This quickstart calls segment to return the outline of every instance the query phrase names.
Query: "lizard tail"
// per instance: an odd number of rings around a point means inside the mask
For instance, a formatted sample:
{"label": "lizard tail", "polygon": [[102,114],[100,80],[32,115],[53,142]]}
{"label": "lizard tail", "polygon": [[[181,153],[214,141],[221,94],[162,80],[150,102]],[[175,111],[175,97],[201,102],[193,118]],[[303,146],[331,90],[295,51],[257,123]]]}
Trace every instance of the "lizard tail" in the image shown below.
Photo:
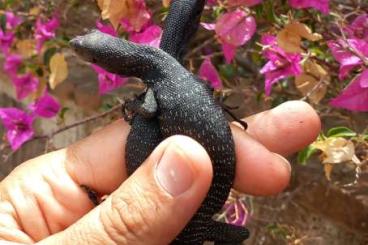
{"label": "lizard tail", "polygon": [[190,40],[196,32],[198,28],[200,19],[206,0],[173,0],[171,2],[169,11],[165,22],[165,26],[160,44],[160,48],[168,53],[182,64],[182,58],[185,52],[186,46]]}

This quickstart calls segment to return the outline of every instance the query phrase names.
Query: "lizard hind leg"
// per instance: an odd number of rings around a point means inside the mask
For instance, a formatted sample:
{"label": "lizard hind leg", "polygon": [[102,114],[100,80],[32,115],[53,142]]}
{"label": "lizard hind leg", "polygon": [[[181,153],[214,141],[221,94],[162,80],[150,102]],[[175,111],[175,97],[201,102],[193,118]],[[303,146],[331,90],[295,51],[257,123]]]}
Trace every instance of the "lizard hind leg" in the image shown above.
{"label": "lizard hind leg", "polygon": [[234,119],[234,121],[240,124],[243,128],[243,130],[247,130],[248,126],[248,124],[244,121],[240,119],[236,116],[227,108],[226,107],[225,105],[223,108],[223,109],[230,117]]}
{"label": "lizard hind leg", "polygon": [[215,89],[207,82],[203,80],[199,79],[199,81],[203,83],[206,87],[209,93],[214,95],[214,97],[218,104],[220,105],[224,112],[226,112],[232,119],[240,124],[243,128],[243,130],[246,130],[248,127],[247,123],[244,121],[238,118],[231,110],[233,109],[237,109],[237,107],[231,107],[225,104],[226,97],[225,97],[221,95],[215,95]]}
{"label": "lizard hind leg", "polygon": [[248,124],[244,121],[237,117],[231,110],[239,108],[236,106],[237,107],[232,107],[225,104],[225,100],[228,98],[221,95],[218,96],[215,96],[215,98],[217,102],[228,115],[236,122],[240,124],[243,128],[243,130],[247,130],[248,126]]}
{"label": "lizard hind leg", "polygon": [[241,226],[237,226],[212,220],[210,226],[209,224],[208,233],[208,241],[214,241],[216,245],[240,245],[245,240],[249,237],[249,230]]}

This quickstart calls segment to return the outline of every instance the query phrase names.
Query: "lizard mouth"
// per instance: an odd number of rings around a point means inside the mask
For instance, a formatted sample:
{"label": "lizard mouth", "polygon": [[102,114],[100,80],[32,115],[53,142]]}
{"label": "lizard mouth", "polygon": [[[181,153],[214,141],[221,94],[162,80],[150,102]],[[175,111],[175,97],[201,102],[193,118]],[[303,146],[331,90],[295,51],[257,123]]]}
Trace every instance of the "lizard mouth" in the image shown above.
{"label": "lizard mouth", "polygon": [[90,38],[94,36],[88,34],[83,36],[78,36],[69,41],[69,44],[73,51],[80,57],[84,60],[88,62],[96,63],[97,60],[94,58],[94,54],[95,50],[94,47],[93,42],[95,38]]}
{"label": "lizard mouth", "polygon": [[69,44],[74,51],[77,51],[82,45],[82,40],[81,36],[78,36],[69,41]]}

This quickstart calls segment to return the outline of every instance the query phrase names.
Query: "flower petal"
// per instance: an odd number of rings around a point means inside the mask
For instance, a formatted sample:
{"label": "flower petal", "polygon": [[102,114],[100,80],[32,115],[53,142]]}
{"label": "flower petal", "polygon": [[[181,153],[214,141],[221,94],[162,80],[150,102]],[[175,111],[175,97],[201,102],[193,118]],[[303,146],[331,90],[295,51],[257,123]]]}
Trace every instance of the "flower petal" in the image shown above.
{"label": "flower petal", "polygon": [[368,111],[368,69],[365,69],[360,75],[356,77],[346,89],[336,98],[330,101],[330,105],[336,107],[343,108],[354,111]]}
{"label": "flower petal", "polygon": [[289,0],[289,4],[294,8],[300,9],[307,8],[314,8],[320,11],[324,14],[328,14],[329,12],[329,0]]}
{"label": "flower petal", "polygon": [[36,91],[38,86],[39,82],[38,78],[37,78],[30,73],[27,73],[27,74],[15,77],[14,77],[12,81],[15,87],[16,91],[16,96],[18,100],[22,100],[23,99],[33,92]]}
{"label": "flower petal", "polygon": [[200,67],[199,72],[199,77],[200,77],[205,80],[210,82],[211,87],[217,89],[222,87],[222,83],[219,75],[215,67],[212,63],[209,57],[206,57]]}
{"label": "flower petal", "polygon": [[256,23],[254,17],[248,16],[244,11],[240,10],[235,10],[235,11],[227,13],[221,16],[218,20],[216,24],[215,30],[221,41],[232,45],[236,47],[243,45],[252,38],[256,30]]}
{"label": "flower petal", "polygon": [[41,117],[47,118],[51,118],[53,117],[59,112],[60,108],[60,104],[55,98],[51,96],[46,92],[43,96],[39,98],[34,102],[29,105],[29,109],[37,115]]}
{"label": "flower petal", "polygon": [[98,66],[93,64],[92,67],[98,74],[99,88],[99,92],[101,95],[109,92],[120,87],[126,83],[128,79],[112,73],[110,73]]}
{"label": "flower petal", "polygon": [[232,45],[225,42],[223,44],[222,42],[222,47],[226,62],[226,63],[230,64],[235,56],[236,51],[236,47]]}
{"label": "flower petal", "polygon": [[0,118],[3,122],[6,132],[7,139],[12,149],[15,150],[19,149],[20,146],[33,137],[34,133],[32,126],[34,117],[19,109],[15,108],[0,108]]}
{"label": "flower petal", "polygon": [[161,27],[157,25],[151,25],[144,29],[142,32],[138,33],[131,33],[130,37],[130,41],[137,43],[143,44],[158,48],[160,44],[161,39],[162,31]]}

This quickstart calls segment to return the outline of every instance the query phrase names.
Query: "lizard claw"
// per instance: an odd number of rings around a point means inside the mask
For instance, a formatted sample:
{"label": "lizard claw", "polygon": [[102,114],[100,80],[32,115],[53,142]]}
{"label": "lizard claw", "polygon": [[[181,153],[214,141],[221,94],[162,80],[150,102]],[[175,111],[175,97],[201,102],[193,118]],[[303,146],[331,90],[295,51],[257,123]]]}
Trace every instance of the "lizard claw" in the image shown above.
{"label": "lizard claw", "polygon": [[134,116],[134,112],[132,112],[129,108],[128,104],[133,102],[131,101],[125,101],[122,105],[121,111],[122,113],[123,119],[131,125],[132,120]]}

